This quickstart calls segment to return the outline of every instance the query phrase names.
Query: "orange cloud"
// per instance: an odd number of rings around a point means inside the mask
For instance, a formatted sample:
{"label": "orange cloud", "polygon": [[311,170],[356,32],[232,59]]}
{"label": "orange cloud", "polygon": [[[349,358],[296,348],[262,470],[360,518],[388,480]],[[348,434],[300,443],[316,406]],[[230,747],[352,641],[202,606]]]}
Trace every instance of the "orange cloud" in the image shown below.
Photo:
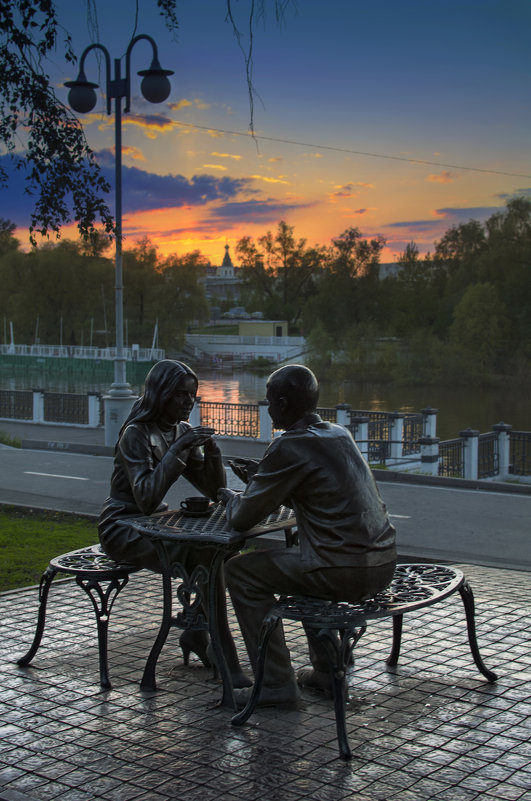
{"label": "orange cloud", "polygon": [[269,183],[277,183],[282,184],[289,185],[289,182],[281,177],[277,178],[270,177],[258,175],[251,175],[251,179],[260,180]]}
{"label": "orange cloud", "polygon": [[135,126],[143,130],[147,137],[154,140],[160,133],[168,133],[174,128],[174,124],[172,120],[162,115],[150,114],[152,115],[146,115],[126,114],[122,119],[123,124]]}
{"label": "orange cloud", "polygon": [[227,171],[228,168],[224,165],[208,164],[204,164],[202,165],[203,169],[212,169],[216,170]]}
{"label": "orange cloud", "polygon": [[243,156],[232,154],[215,152],[215,151],[210,154],[213,156],[223,158],[227,158],[235,160],[241,160]]}
{"label": "orange cloud", "polygon": [[453,183],[459,176],[455,173],[450,172],[452,171],[444,171],[438,174],[431,174],[427,176],[426,180],[430,182],[443,183]]}
{"label": "orange cloud", "polygon": [[329,198],[331,202],[336,202],[339,200],[346,198],[354,198],[358,196],[358,192],[354,191],[357,187],[366,188],[374,188],[373,184],[361,182],[355,182],[344,185],[335,185],[334,187],[335,191],[329,194]]}
{"label": "orange cloud", "polygon": [[184,107],[193,106],[192,102],[184,98],[174,103],[169,103],[168,105],[171,110],[177,111]]}
{"label": "orange cloud", "polygon": [[177,111],[183,108],[192,106],[201,110],[205,110],[210,108],[210,104],[204,102],[196,98],[190,101],[190,100],[183,98],[176,102],[170,103],[169,102],[168,107],[173,111]]}
{"label": "orange cloud", "polygon": [[[142,161],[146,160],[144,155],[140,149],[136,147],[132,146],[122,146],[122,154],[131,158],[135,160]],[[114,153],[114,146],[113,148],[112,148]]]}
{"label": "orange cloud", "polygon": [[336,202],[343,199],[348,198],[353,198],[357,197],[358,193],[353,191],[354,187],[353,184],[349,184],[345,185],[337,185],[334,187],[335,191],[329,194],[329,198],[331,202]]}

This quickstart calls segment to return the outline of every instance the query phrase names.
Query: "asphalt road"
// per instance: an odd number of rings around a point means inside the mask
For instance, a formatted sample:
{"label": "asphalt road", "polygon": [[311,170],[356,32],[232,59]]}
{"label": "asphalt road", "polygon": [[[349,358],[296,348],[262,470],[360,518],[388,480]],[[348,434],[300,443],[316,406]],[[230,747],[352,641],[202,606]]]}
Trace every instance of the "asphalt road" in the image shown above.
{"label": "asphalt road", "polygon": [[[397,483],[382,480],[379,487],[397,531],[399,554],[403,556],[469,563],[531,571],[531,494],[516,494],[476,489]],[[112,458],[66,452],[7,448],[0,446],[0,502],[55,510],[97,515],[107,494],[112,468]],[[174,509],[186,495],[196,494],[194,488],[183,479],[173,486],[165,499]],[[237,490],[243,486],[228,469],[229,485]]]}

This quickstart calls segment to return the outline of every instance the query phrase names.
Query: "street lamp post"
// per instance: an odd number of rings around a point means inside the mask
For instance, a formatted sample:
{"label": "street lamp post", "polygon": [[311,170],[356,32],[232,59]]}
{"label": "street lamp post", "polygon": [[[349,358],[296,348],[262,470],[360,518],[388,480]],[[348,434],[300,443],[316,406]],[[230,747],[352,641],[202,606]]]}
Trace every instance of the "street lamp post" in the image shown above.
{"label": "street lamp post", "polygon": [[98,85],[87,80],[84,69],[85,59],[89,52],[96,49],[102,51],[105,57],[107,114],[112,114],[112,99],[115,100],[115,263],[115,313],[116,347],[114,363],[114,381],[105,400],[105,444],[111,446],[116,443],[119,431],[135,399],[126,377],[126,361],[124,348],[122,244],[122,99],[125,99],[124,113],[130,112],[131,80],[130,58],[132,49],[139,40],[146,40],[151,44],[153,52],[150,69],[137,72],[142,76],[141,91],[145,99],[153,103],[163,102],[170,95],[171,87],[168,77],[174,71],[162,69],[158,60],[157,45],[151,37],[141,33],[132,39],[127,49],[125,59],[125,77],[121,77],[121,59],[114,59],[114,78],[111,78],[111,60],[108,50],[99,43],[91,44],[82,52],[77,80],[64,83],[69,89],[68,102],[77,113],[87,113],[93,110],[97,101],[96,89]]}

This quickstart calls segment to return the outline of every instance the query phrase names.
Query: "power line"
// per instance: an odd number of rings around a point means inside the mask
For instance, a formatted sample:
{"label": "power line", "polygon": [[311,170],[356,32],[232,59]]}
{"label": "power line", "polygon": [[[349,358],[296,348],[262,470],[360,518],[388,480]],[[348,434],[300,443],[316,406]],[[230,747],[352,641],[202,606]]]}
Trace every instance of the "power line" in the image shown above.
{"label": "power line", "polygon": [[410,158],[392,155],[362,151],[334,146],[321,144],[310,143],[246,132],[223,129],[191,123],[176,121],[176,125],[224,134],[261,140],[310,148],[317,150],[325,150],[351,154],[368,157],[400,161],[415,164],[442,167],[452,169],[531,179],[530,175],[483,168],[452,164],[415,158]]}

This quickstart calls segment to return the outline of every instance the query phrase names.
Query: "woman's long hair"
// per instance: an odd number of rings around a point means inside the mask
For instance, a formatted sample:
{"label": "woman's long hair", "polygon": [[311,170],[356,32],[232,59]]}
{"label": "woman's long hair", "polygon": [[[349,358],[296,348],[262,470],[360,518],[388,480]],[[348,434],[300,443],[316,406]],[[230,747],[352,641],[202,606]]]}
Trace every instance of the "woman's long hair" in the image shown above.
{"label": "woman's long hair", "polygon": [[198,377],[190,367],[183,363],[175,360],[165,359],[156,363],[148,373],[145,380],[144,393],[134,404],[129,415],[120,430],[118,440],[127,426],[133,422],[146,421],[156,421],[162,416],[165,406],[182,384],[185,378],[190,377],[194,379],[197,392],[198,382]]}

